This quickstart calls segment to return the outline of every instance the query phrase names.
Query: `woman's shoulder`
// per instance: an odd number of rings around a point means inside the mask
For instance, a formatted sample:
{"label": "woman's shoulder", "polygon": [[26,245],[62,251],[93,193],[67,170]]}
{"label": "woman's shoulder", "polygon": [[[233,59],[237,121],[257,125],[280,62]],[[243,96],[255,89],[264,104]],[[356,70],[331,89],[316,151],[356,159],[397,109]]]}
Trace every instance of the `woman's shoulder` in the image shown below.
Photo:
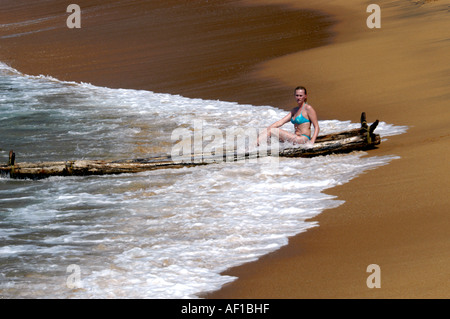
{"label": "woman's shoulder", "polygon": [[315,112],[315,109],[310,104],[306,104],[305,106],[305,110],[308,112]]}

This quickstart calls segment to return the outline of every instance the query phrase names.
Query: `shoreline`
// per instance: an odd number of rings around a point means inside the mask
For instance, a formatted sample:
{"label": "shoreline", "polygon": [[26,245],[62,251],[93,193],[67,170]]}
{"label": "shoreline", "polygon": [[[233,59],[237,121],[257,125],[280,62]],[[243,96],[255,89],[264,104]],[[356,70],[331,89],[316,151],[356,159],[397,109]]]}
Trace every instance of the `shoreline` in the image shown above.
{"label": "shoreline", "polygon": [[[345,201],[343,205],[323,212],[315,219],[320,225],[291,238],[288,245],[254,262],[230,269],[225,274],[236,276],[237,280],[212,293],[205,294],[205,298],[446,298],[450,297],[448,285],[450,259],[447,253],[450,247],[448,236],[450,226],[447,218],[449,175],[447,160],[449,140],[448,79],[442,71],[447,57],[445,11],[441,10],[448,1],[393,3],[389,1],[379,1],[382,8],[382,29],[370,31],[365,24],[367,4],[351,5],[342,0],[336,1],[325,0],[309,5],[307,1],[277,0],[230,2],[230,7],[222,7],[237,16],[243,4],[274,4],[263,10],[245,6],[254,23],[271,22],[271,29],[278,25],[266,16],[275,12],[293,23],[299,16],[287,14],[288,6],[308,9],[310,14],[328,13],[339,23],[334,27],[335,39],[326,45],[323,38],[310,50],[302,50],[286,41],[283,45],[286,55],[279,56],[270,52],[270,47],[253,47],[255,51],[266,50],[256,61],[250,56],[242,56],[245,61],[254,61],[245,65],[235,64],[225,59],[222,50],[203,52],[207,47],[188,47],[189,37],[183,43],[195,59],[180,64],[180,52],[169,49],[180,34],[169,26],[175,22],[194,27],[185,30],[187,34],[225,46],[238,47],[238,31],[226,36],[216,29],[213,38],[204,39],[204,31],[193,23],[199,17],[211,19],[210,12],[199,10],[195,19],[180,21],[178,16],[167,15],[173,20],[148,22],[144,17],[117,27],[118,12],[132,16],[154,8],[143,6],[137,8],[118,4],[111,13],[100,15],[96,8],[102,1],[79,2],[87,12],[81,30],[65,30],[65,2],[56,0],[51,4],[34,12],[29,6],[2,13],[5,23],[13,22],[16,16],[27,20],[34,14],[52,17],[38,24],[41,29],[56,28],[16,38],[1,39],[3,52],[0,59],[23,73],[32,74],[47,72],[60,80],[81,81],[103,86],[158,90],[158,80],[163,92],[207,99],[216,98],[244,103],[271,105],[282,108],[292,104],[291,89],[300,84],[308,87],[309,99],[318,111],[320,119],[336,119],[357,122],[362,111],[366,112],[370,123],[378,117],[380,121],[409,126],[407,134],[391,137],[378,148],[369,152],[368,156],[398,155],[400,159],[359,176],[346,184],[326,191]],[[380,264],[382,289],[369,289],[366,284],[369,264]],[[133,36],[142,25],[147,28],[155,40],[143,44],[141,36]],[[201,63],[211,63],[208,75],[190,73]],[[158,62],[173,67],[153,74]],[[319,19],[325,29],[331,26],[329,19],[323,14]],[[19,28],[21,32],[28,32],[37,26],[31,24]],[[246,34],[249,39],[264,35],[264,31]],[[290,24],[278,26],[282,35]],[[229,74],[220,73],[224,66],[231,70]],[[117,38],[127,41],[119,47]],[[235,24],[240,19],[227,17]]]}

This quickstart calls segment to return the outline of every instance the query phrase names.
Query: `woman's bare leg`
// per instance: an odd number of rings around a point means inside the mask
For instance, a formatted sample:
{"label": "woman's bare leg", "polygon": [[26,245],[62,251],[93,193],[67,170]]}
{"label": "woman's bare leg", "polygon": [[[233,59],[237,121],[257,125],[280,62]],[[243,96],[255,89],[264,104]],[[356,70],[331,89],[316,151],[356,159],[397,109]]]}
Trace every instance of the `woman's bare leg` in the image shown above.
{"label": "woman's bare leg", "polygon": [[281,143],[282,142],[288,141],[294,144],[304,144],[308,142],[310,140],[305,136],[299,136],[293,133],[277,128],[270,128],[266,129],[258,136],[257,141],[257,146],[259,146],[262,140],[267,142],[267,141],[272,135],[278,137]]}
{"label": "woman's bare leg", "polygon": [[285,142],[286,141],[290,142],[294,144],[305,144],[308,140],[309,139],[305,136],[299,136],[293,133],[281,129],[275,128],[277,129],[272,128],[269,133],[270,134],[269,136],[273,135],[278,137],[281,142]]}

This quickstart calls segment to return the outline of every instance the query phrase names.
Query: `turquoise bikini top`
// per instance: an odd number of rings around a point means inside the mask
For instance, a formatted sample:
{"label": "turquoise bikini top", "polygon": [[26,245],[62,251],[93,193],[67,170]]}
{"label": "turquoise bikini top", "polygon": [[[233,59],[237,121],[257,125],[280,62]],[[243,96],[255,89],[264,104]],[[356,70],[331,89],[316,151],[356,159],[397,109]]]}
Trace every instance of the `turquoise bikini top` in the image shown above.
{"label": "turquoise bikini top", "polygon": [[299,115],[294,119],[294,117],[291,118],[291,123],[293,124],[297,124],[297,125],[310,122],[310,120],[306,118],[302,115],[302,110],[301,110]]}

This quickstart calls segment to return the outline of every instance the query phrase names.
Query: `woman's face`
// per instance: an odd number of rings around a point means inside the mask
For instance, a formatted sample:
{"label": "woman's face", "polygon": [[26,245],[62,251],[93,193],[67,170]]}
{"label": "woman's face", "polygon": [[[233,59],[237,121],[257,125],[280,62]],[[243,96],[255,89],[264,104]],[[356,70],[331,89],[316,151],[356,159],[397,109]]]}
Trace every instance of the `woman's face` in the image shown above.
{"label": "woman's face", "polygon": [[295,91],[295,98],[298,104],[299,105],[300,105],[306,101],[307,96],[304,91],[303,89],[300,89]]}

